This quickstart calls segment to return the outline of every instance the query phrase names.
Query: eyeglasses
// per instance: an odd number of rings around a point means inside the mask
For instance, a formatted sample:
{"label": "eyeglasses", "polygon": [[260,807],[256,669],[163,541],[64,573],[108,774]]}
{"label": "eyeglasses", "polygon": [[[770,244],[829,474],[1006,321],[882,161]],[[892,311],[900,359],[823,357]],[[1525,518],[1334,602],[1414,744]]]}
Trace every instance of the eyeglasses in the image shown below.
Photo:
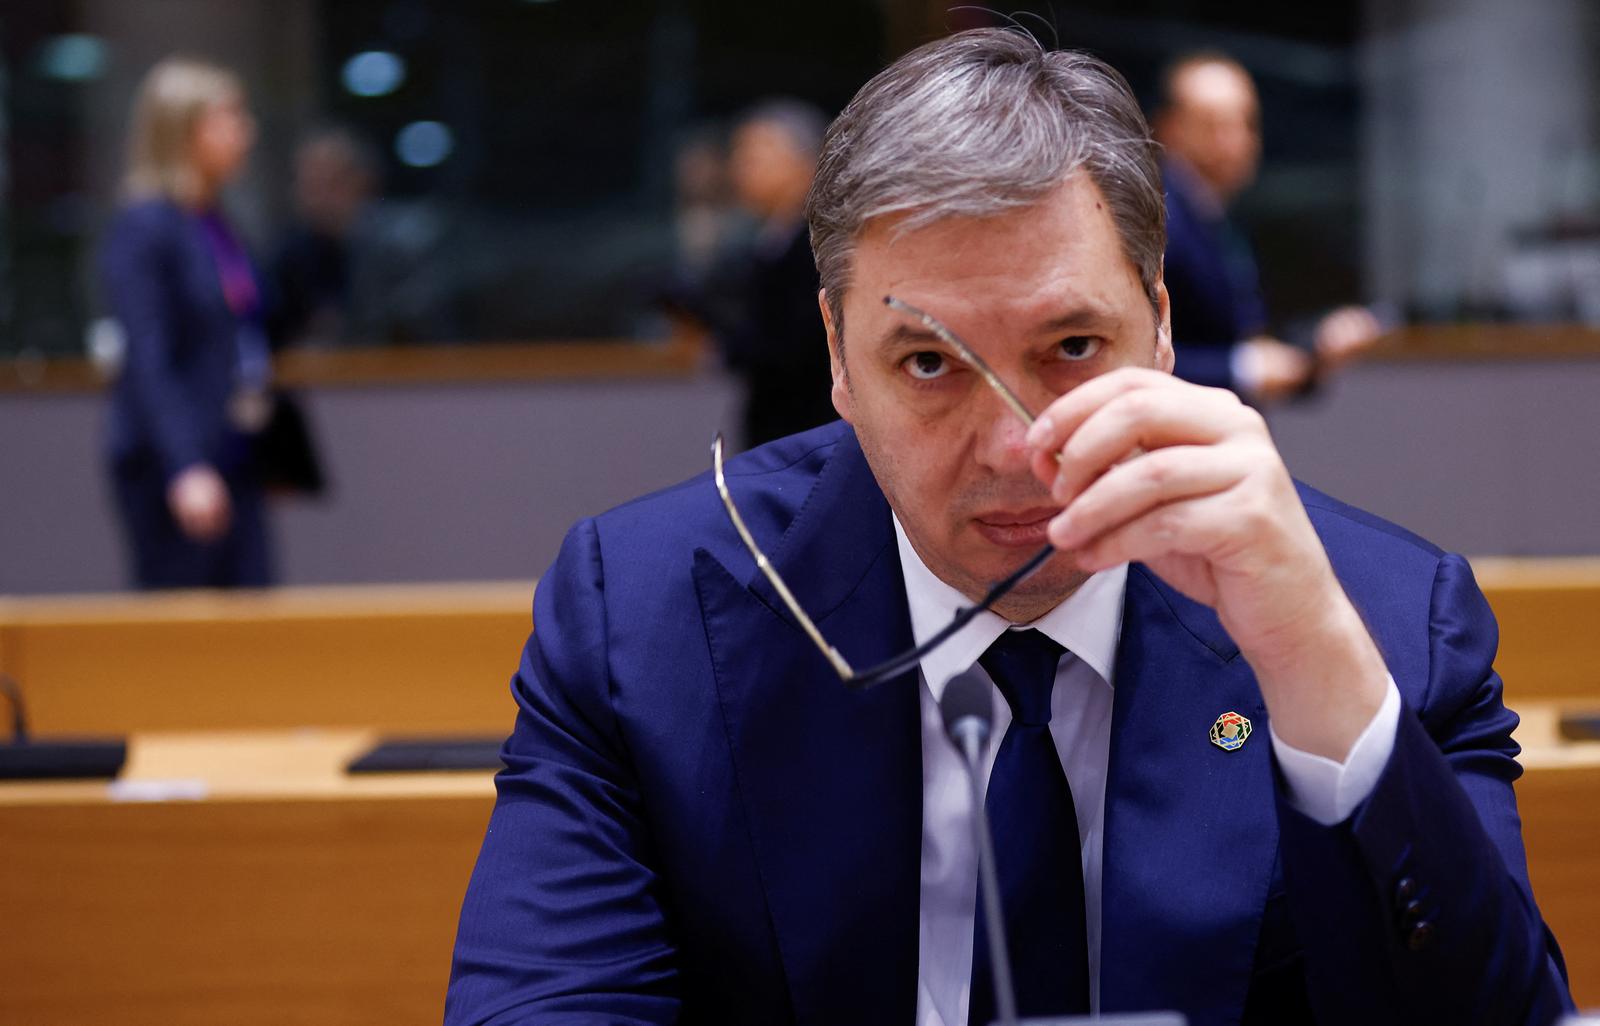
{"label": "eyeglasses", "polygon": [[[867,669],[857,671],[826,639],[799,603],[752,536],[729,493],[723,469],[723,437],[719,431],[711,445],[715,484],[730,520],[757,565],[792,616],[847,686],[861,691],[895,677],[918,665],[922,659],[1038,570],[1057,550],[1048,543],[1014,572],[991,587],[976,604],[958,609],[950,623],[922,644]],[[928,313],[889,295],[884,298],[885,305],[919,321],[922,325],[952,348],[960,359],[973,368],[1025,425],[1031,426],[1035,418],[1012,391],[975,352],[950,329]]]}

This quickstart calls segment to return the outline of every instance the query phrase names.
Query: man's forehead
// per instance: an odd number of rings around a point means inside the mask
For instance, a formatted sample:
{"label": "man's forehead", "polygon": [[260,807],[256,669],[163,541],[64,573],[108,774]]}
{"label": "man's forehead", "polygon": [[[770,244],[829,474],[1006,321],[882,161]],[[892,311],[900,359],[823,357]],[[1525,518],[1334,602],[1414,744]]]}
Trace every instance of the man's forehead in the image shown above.
{"label": "man's forehead", "polygon": [[[874,219],[859,233],[852,257],[856,281],[866,278],[879,285],[906,287],[903,282],[929,284],[990,278],[1033,293],[1067,287],[1072,278],[1091,281],[1103,271],[1131,269],[1105,199],[1091,178],[1080,173],[1068,177],[1057,188],[1034,200],[992,215],[950,214],[933,219],[906,212]],[[1114,249],[1120,260],[1105,261],[1106,249]]]}
{"label": "man's forehead", "polygon": [[1070,223],[1091,215],[1095,206],[1105,207],[1104,197],[1097,183],[1083,169],[1075,169],[1064,175],[1055,183],[1038,190],[1020,191],[1006,201],[1006,206],[981,212],[967,212],[957,203],[924,206],[877,215],[866,220],[855,235],[855,247],[901,248],[906,241],[922,241],[957,235],[982,237],[1040,230],[1044,215],[1066,216]]}

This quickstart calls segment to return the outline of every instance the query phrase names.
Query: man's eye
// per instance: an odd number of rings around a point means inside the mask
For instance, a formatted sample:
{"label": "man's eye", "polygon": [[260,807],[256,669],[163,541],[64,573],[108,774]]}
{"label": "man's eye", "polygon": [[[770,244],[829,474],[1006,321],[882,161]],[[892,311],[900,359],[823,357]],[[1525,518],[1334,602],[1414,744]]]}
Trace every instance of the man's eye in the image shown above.
{"label": "man's eye", "polygon": [[1064,359],[1074,362],[1088,360],[1099,352],[1103,344],[1102,338],[1090,336],[1072,336],[1062,340],[1059,344],[1059,350]]}
{"label": "man's eye", "polygon": [[919,380],[931,380],[941,377],[949,371],[949,361],[940,353],[929,351],[915,352],[905,360],[905,366],[912,377]]}

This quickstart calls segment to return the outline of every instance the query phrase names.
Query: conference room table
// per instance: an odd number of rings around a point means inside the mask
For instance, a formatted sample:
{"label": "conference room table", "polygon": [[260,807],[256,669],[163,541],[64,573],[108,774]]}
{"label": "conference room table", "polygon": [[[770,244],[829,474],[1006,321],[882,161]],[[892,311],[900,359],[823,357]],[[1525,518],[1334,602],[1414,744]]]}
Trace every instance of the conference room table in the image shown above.
{"label": "conference room table", "polygon": [[10,1024],[333,1024],[437,1022],[441,1014],[456,916],[493,801],[492,776],[486,771],[348,776],[343,767],[376,740],[376,733],[351,728],[280,731],[149,733],[131,738],[128,763],[117,782],[0,783],[0,1022]]}

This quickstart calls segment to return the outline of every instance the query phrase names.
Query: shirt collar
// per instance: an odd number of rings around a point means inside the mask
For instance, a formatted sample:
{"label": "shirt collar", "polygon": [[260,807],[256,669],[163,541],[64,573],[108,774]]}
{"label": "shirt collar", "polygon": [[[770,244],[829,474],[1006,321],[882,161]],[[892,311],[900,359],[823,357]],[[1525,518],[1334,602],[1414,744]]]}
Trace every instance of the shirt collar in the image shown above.
{"label": "shirt collar", "polygon": [[[1128,569],[1125,563],[1092,575],[1076,592],[1028,626],[1037,629],[1073,653],[1109,685],[1113,683],[1113,668],[1120,631]],[[933,573],[914,550],[897,516],[892,516],[906,591],[914,641],[919,645],[945,627],[960,608],[970,604],[968,599]],[[940,699],[947,680],[971,667],[1011,623],[994,612],[983,611],[941,646],[924,656],[919,665],[936,702]]]}

